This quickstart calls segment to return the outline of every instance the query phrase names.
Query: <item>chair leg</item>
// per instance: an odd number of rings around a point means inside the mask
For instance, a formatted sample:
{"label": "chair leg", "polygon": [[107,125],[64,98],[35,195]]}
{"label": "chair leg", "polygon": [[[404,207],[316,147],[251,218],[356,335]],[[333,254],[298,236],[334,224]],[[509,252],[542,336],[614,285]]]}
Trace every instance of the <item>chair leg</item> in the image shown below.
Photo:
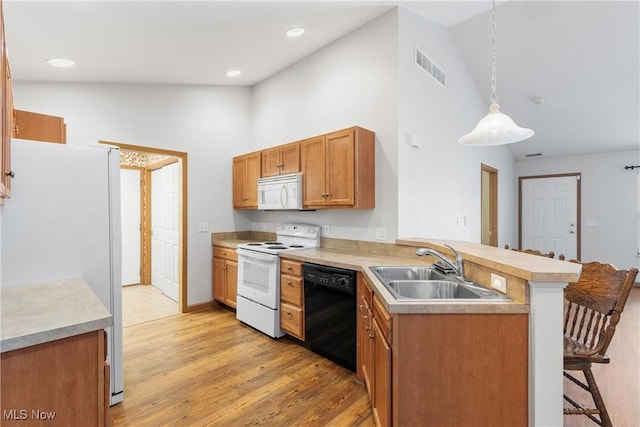
{"label": "chair leg", "polygon": [[[600,426],[607,427],[613,427],[605,405],[590,367],[582,367],[581,369],[587,382],[587,384],[570,374],[565,370],[563,373],[565,377],[586,391],[590,393],[596,408],[586,408],[582,406],[565,394],[563,394],[564,399],[574,407],[572,408],[564,408],[564,415],[584,415]],[[599,415],[601,419],[598,419],[593,415]]]}
{"label": "chair leg", "polygon": [[605,405],[596,382],[590,367],[586,367],[583,371],[586,379],[595,404],[597,409],[599,410],[599,414],[602,421],[602,425],[605,427],[613,427],[610,419]]}

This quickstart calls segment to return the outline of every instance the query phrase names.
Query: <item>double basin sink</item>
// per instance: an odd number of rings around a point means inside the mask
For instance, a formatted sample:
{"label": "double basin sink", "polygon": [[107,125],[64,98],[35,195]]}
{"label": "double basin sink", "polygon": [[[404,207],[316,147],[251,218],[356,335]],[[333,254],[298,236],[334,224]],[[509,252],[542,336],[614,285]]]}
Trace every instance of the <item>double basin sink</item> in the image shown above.
{"label": "double basin sink", "polygon": [[375,266],[369,268],[398,301],[422,301],[445,300],[486,302],[491,301],[511,301],[512,299],[498,292],[493,291],[475,283],[460,280],[452,274],[446,274],[430,266],[407,267],[401,266]]}

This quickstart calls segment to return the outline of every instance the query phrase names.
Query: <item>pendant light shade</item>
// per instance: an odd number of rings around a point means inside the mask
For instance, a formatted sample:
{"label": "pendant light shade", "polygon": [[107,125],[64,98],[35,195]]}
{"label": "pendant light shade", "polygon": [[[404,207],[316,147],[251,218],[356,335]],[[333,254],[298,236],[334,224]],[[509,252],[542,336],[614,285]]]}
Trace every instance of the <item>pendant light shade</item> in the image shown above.
{"label": "pendant light shade", "polygon": [[471,133],[464,135],[459,139],[459,143],[465,145],[484,146],[503,145],[518,142],[529,138],[535,134],[531,129],[519,127],[509,116],[500,112],[498,104],[494,103],[489,106],[489,112],[478,124]]}
{"label": "pendant light shade", "polygon": [[496,61],[497,39],[497,25],[495,0],[492,0],[493,8],[493,28],[492,51],[492,67],[491,86],[492,92],[490,101],[489,112],[478,124],[472,132],[463,136],[458,140],[460,144],[476,146],[486,146],[503,145],[518,142],[529,138],[534,135],[534,131],[530,129],[520,127],[507,115],[500,112],[500,107],[497,102],[498,98],[496,92]]}

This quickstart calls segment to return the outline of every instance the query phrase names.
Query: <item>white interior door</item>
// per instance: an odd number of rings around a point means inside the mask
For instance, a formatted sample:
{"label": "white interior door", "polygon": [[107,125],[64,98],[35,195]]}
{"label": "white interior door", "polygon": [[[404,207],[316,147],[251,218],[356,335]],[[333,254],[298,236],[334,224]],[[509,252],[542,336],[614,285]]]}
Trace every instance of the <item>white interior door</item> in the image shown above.
{"label": "white interior door", "polygon": [[160,289],[168,296],[177,302],[178,296],[178,268],[180,209],[181,167],[179,161],[151,172],[151,225],[152,229],[151,244],[151,258],[152,284]]}
{"label": "white interior door", "polygon": [[141,239],[140,228],[141,208],[140,195],[140,189],[141,171],[133,169],[120,169],[121,198],[121,216],[122,238],[122,285],[140,284],[141,266],[140,243]]}
{"label": "white interior door", "polygon": [[535,249],[545,253],[552,251],[557,255],[564,254],[567,260],[577,258],[578,239],[579,227],[577,222],[578,208],[577,196],[578,176],[562,176],[564,177],[530,178],[522,179],[521,242],[521,249]]}

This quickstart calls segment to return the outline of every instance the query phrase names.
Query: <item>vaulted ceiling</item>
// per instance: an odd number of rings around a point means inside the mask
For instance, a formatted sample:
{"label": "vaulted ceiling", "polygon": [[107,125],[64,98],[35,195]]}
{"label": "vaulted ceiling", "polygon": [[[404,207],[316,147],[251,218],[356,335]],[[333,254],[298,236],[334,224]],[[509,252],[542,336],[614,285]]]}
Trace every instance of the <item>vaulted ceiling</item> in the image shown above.
{"label": "vaulted ceiling", "polygon": [[[253,85],[399,5],[447,27],[465,59],[481,93],[488,101],[490,94],[491,1],[485,1],[286,1],[32,1],[4,0],[5,25],[13,78],[17,80],[234,85]],[[502,110],[522,126],[534,129],[537,134],[530,140],[510,146],[515,158],[522,159],[528,154],[543,153],[540,158],[638,148],[640,129],[640,60],[640,10],[638,1],[510,1],[498,2],[498,93]],[[77,65],[67,69],[54,69],[43,62],[52,57],[73,58]],[[303,37],[291,39],[284,36],[284,30],[298,26],[306,27]],[[225,71],[236,68],[242,70],[242,75],[233,79],[226,78]]]}

